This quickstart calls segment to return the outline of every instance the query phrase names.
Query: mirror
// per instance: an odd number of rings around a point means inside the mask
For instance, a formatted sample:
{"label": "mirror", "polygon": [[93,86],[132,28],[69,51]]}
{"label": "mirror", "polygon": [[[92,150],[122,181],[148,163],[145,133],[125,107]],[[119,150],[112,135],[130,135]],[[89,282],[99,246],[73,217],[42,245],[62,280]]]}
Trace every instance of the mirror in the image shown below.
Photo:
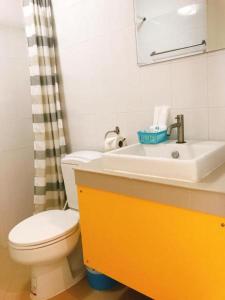
{"label": "mirror", "polygon": [[225,0],[134,0],[135,12],[135,20],[137,51],[137,57],[138,65],[145,65],[187,56],[213,51],[225,48]]}

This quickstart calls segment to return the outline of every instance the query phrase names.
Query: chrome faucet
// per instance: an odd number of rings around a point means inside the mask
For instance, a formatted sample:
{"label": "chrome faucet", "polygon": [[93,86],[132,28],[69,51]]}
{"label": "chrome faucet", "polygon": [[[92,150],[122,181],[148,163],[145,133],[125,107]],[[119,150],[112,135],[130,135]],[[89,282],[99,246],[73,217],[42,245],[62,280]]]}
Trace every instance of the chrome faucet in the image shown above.
{"label": "chrome faucet", "polygon": [[182,115],[178,115],[174,118],[178,121],[177,122],[169,126],[168,127],[168,135],[171,135],[172,129],[177,128],[177,143],[185,143],[184,136],[184,115],[180,114]]}

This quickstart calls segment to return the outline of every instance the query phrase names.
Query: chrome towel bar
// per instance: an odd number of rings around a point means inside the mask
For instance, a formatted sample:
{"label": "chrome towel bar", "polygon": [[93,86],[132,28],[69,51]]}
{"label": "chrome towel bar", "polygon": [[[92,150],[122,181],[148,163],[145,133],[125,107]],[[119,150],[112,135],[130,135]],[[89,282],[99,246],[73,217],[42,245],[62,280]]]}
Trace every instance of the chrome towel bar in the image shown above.
{"label": "chrome towel bar", "polygon": [[158,55],[172,52],[180,50],[182,50],[190,48],[199,46],[206,45],[206,41],[204,40],[202,40],[202,42],[198,44],[196,44],[189,46],[184,47],[175,49],[173,49],[166,51],[159,52],[153,51],[150,55],[150,56],[154,56]]}

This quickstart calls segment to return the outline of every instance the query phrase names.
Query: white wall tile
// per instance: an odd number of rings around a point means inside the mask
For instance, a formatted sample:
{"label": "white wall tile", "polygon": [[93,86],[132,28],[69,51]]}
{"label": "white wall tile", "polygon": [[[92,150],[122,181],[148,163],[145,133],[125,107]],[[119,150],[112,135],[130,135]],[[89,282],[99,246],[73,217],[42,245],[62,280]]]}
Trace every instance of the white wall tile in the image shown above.
{"label": "white wall tile", "polygon": [[110,29],[110,22],[109,18],[110,16],[110,12],[108,9],[110,5],[108,1],[102,0],[96,0],[94,1],[90,0],[86,0],[85,6],[81,3],[82,7],[86,10],[82,9],[85,13],[86,21],[88,29],[88,35],[90,39],[94,38],[98,36],[107,35]]}
{"label": "white wall tile", "polygon": [[197,56],[183,59],[172,62],[171,67],[172,71],[171,75],[172,81],[173,107],[188,108],[206,107],[208,106],[207,99],[207,55],[199,55]]}
{"label": "white wall tile", "polygon": [[74,114],[73,118],[68,119],[68,129],[71,142],[72,151],[76,149],[80,150],[89,149],[94,149],[96,145],[94,135],[95,137],[95,127],[94,129],[95,115],[93,114]]}
{"label": "white wall tile", "polygon": [[149,109],[150,104],[152,108],[156,105],[162,105],[164,104],[172,106],[172,97],[171,74],[171,63],[162,63],[156,65],[141,67],[140,72],[141,81],[140,86],[140,90],[142,99],[141,106],[145,109]]}
{"label": "white wall tile", "polygon": [[215,52],[208,55],[208,89],[209,105],[212,107],[225,107],[225,70],[224,66],[225,58],[225,51],[223,50],[224,51]]}
{"label": "white wall tile", "polygon": [[[190,139],[207,140],[208,138],[208,110],[207,108],[195,109],[196,108],[188,109],[178,109],[174,108],[171,112],[171,121],[169,122],[173,123],[177,121],[173,118],[175,118],[177,114],[184,114],[185,133],[185,137],[186,139]],[[175,137],[176,131],[177,130],[173,131],[173,137]]]}
{"label": "white wall tile", "polygon": [[24,61],[27,60],[27,56],[24,55],[27,53],[26,42],[27,44],[26,39],[24,31],[24,28],[11,27],[9,26],[1,25],[1,15],[0,18],[0,41],[1,45],[0,50],[0,57],[7,58],[7,57],[14,58],[19,58]]}
{"label": "white wall tile", "polygon": [[225,108],[210,108],[209,113],[209,138],[213,140],[225,140]]}
{"label": "white wall tile", "polygon": [[12,150],[10,151],[1,151],[0,159],[1,167],[0,178],[1,182],[0,187],[0,198],[1,200],[0,209],[2,235],[1,237],[3,242],[6,244],[7,240],[7,236],[10,229],[23,219],[31,215],[33,208],[33,200],[32,202],[33,194],[33,147],[26,148]]}
{"label": "white wall tile", "polygon": [[[3,151],[15,149],[23,147],[30,147],[32,144],[33,137],[32,130],[32,122],[31,118],[17,119],[19,118],[12,119],[4,117],[1,119],[4,125],[1,129],[1,141],[0,150],[5,150]],[[1,118],[1,113],[0,116]]]}
{"label": "white wall tile", "polygon": [[10,0],[0,4],[0,22],[0,99],[1,140],[0,147],[0,218],[1,222],[0,227],[0,243],[7,244],[7,236],[10,229],[21,220],[31,215],[33,210],[33,143],[31,113],[31,102],[28,63],[26,40],[22,20],[22,9],[18,1]]}
{"label": "white wall tile", "polygon": [[[24,22],[23,20],[23,16],[21,7],[22,3],[20,0],[8,0],[6,1],[0,1],[0,11],[2,12],[0,16],[0,24],[1,24],[12,27],[22,27]],[[7,1],[7,6],[6,4]]]}
{"label": "white wall tile", "polygon": [[116,0],[112,1],[107,1],[107,8],[110,13],[110,20],[111,30],[119,30],[127,27],[134,26],[134,16],[133,5],[133,1],[127,0],[122,0],[124,1],[119,0]]}

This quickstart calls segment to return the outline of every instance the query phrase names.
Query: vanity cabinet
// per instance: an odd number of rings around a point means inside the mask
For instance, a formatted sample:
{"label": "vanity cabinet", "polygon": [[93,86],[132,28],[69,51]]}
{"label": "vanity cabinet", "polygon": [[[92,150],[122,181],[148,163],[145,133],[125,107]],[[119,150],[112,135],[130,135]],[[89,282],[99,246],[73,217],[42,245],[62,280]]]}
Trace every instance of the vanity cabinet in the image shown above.
{"label": "vanity cabinet", "polygon": [[84,261],[87,266],[93,268],[146,295],[156,300],[225,300],[225,218],[159,203],[154,201],[125,195],[79,185],[78,189],[80,213],[80,220],[84,257]]}

